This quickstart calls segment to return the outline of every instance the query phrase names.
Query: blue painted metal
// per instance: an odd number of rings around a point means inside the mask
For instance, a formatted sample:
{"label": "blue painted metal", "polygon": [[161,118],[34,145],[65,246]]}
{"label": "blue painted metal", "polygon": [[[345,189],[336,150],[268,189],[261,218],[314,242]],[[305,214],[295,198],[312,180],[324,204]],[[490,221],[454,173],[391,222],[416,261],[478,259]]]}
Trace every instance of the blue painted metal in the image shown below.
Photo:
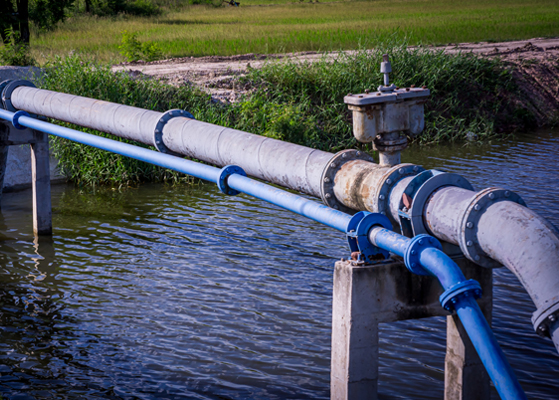
{"label": "blue painted metal", "polygon": [[405,264],[411,272],[420,275],[430,275],[429,271],[422,266],[420,262],[420,255],[422,250],[428,247],[433,247],[442,250],[442,246],[436,238],[426,234],[422,234],[414,237],[410,240],[404,255]]}
{"label": "blue painted metal", "polygon": [[351,253],[359,252],[359,257],[357,261],[365,263],[369,263],[381,259],[387,259],[389,256],[389,252],[372,244],[369,238],[369,233],[373,226],[379,226],[389,230],[393,228],[389,219],[384,215],[377,213],[364,212],[362,211],[355,214],[351,219],[347,226],[346,231],[349,246]]}
{"label": "blue painted metal", "polygon": [[[408,269],[413,272],[418,268],[407,264],[416,258],[405,256],[415,249],[420,264],[427,273],[436,277],[445,291],[441,297],[441,302],[445,306],[452,305],[460,319],[501,398],[505,400],[527,399],[514,373],[496,340],[474,297],[481,295],[479,283],[466,280],[462,272],[456,263],[436,246],[436,242],[427,240],[428,234],[416,240],[407,238],[385,229],[375,227],[369,236],[376,245],[387,249],[396,254],[404,256]],[[422,245],[418,245],[420,240],[425,240]]]}
{"label": "blue painted metal", "polygon": [[464,293],[466,296],[471,295],[476,299],[481,298],[482,291],[480,284],[476,281],[472,279],[460,282],[447,289],[445,292],[440,295],[439,300],[443,308],[444,308],[448,311],[452,311],[457,300],[458,295]]}
{"label": "blue painted metal", "polygon": [[25,116],[29,117],[29,115],[27,112],[23,111],[18,111],[13,114],[12,119],[11,121],[13,126],[17,129],[21,130],[25,129],[25,126],[20,125],[19,122],[19,118],[23,116]]}
{"label": "blue painted metal", "polygon": [[245,171],[241,167],[233,165],[229,165],[224,167],[220,170],[220,174],[217,181],[217,185],[221,192],[228,195],[236,195],[240,193],[240,192],[229,187],[228,182],[228,177],[234,174],[238,174],[246,177],[247,175]]}
{"label": "blue painted metal", "polygon": [[412,271],[417,268],[407,265],[417,259],[426,272],[437,277],[445,290],[451,290],[444,299],[446,304],[452,303],[502,399],[522,399],[526,398],[512,370],[494,337],[474,298],[476,286],[468,282],[457,265],[437,247],[437,242],[426,236],[413,240],[393,232],[385,227],[385,222],[375,214],[361,214],[359,221],[344,213],[294,194],[251,179],[239,173],[234,167],[221,169],[132,145],[88,134],[35,119],[25,115],[0,110],[0,118],[37,130],[167,168],[216,183],[223,181],[219,184],[228,186],[230,190],[242,192],[279,206],[346,233],[350,226],[357,224],[356,235],[357,245],[361,246],[363,236],[368,238],[371,244],[405,258],[407,267]]}
{"label": "blue painted metal", "polygon": [[[200,178],[217,184],[222,171],[218,168],[140,147],[85,133],[21,115],[18,119],[20,125],[48,133],[57,136],[146,162]],[[344,233],[351,216],[295,194],[274,187],[236,173],[227,177],[227,186],[231,189],[251,195],[334,228]],[[12,121],[14,113],[6,110],[0,110],[0,118]]]}

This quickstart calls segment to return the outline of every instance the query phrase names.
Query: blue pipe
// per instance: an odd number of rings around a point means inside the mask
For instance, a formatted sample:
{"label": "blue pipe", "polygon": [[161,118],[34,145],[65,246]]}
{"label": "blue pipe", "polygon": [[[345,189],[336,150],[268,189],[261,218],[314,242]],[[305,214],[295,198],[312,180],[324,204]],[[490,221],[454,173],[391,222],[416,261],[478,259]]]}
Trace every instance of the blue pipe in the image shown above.
{"label": "blue pipe", "polygon": [[[27,113],[20,111],[15,113],[0,109],[0,118],[10,121],[16,126],[26,127],[38,130],[60,137],[142,161],[173,170],[215,183],[218,183],[222,171],[218,168],[129,144],[78,131],[32,118]],[[241,192],[248,194],[324,224],[345,233],[351,216],[295,194],[285,191],[238,174],[228,176],[227,182],[228,186]]]}
{"label": "blue pipe", "polygon": [[[421,235],[410,239],[383,228],[374,227],[369,236],[370,240],[373,244],[404,257],[407,267],[414,272],[435,276],[440,282],[445,292],[441,297],[444,307],[448,309],[454,308],[489,375],[493,382],[498,393],[503,400],[527,399],[525,394],[504,354],[498,344],[475,299],[475,294],[479,295],[478,288],[465,278],[457,264],[447,255],[432,244],[437,240],[427,235]],[[417,267],[411,267],[408,263],[413,260],[413,256],[418,257],[421,271],[417,272]],[[412,257],[409,253],[416,252]],[[420,245],[421,240],[425,241]]]}
{"label": "blue pipe", "polygon": [[[434,246],[435,239],[427,236],[410,239],[383,228],[374,227],[369,237],[372,244],[405,258],[406,265],[412,272],[432,275],[438,278],[446,292],[451,292],[450,299],[485,367],[502,399],[527,399],[503,353],[495,339],[473,296],[466,280],[459,267],[445,254]],[[0,118],[11,121],[16,128],[27,127],[98,148],[187,174],[219,184],[223,170],[177,157],[52,124],[29,117],[25,112],[14,113],[0,109]],[[240,192],[248,194],[324,224],[345,233],[352,216],[294,194],[251,179],[238,173],[234,173],[227,178],[227,186]]]}

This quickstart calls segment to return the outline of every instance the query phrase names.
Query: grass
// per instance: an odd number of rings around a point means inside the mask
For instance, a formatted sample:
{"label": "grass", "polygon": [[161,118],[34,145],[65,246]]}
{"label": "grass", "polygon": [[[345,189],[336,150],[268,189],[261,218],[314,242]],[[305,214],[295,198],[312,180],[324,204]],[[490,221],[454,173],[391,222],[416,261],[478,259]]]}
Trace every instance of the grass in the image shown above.
{"label": "grass", "polygon": [[32,54],[40,63],[52,56],[78,52],[94,56],[101,61],[116,62],[125,60],[118,50],[123,31],[138,35],[140,41],[152,41],[161,48],[164,57],[227,55],[250,53],[275,53],[297,51],[324,51],[354,49],[376,46],[379,38],[388,36],[397,31],[408,39],[410,44],[444,44],[460,42],[497,41],[559,35],[559,3],[555,0],[474,0],[463,2],[452,0],[389,0],[306,3],[291,3],[284,1],[247,0],[241,2],[241,7],[181,6],[173,1],[162,15],[148,18],[121,15],[113,18],[102,18],[87,16],[72,17],[54,31],[32,36]]}
{"label": "grass", "polygon": [[[77,55],[57,59],[48,65],[42,84],[43,88],[161,111],[174,108],[187,109],[200,120],[329,151],[355,147],[364,148],[355,141],[351,132],[351,114],[343,103],[343,97],[347,92],[357,93],[376,87],[381,80],[378,66],[384,52],[388,52],[394,65],[393,80],[397,85],[408,86],[412,84],[428,86],[432,92],[431,100],[426,104],[426,128],[421,140],[427,142],[463,139],[469,131],[482,139],[528,127],[533,120],[527,112],[516,107],[518,91],[513,82],[512,75],[499,60],[480,59],[471,55],[452,55],[420,48],[409,50],[407,42],[386,41],[372,51],[359,51],[352,54],[341,54],[336,62],[324,60],[310,64],[302,63],[271,63],[260,69],[251,71],[243,83],[255,89],[233,105],[213,102],[208,94],[190,86],[175,88],[153,80],[134,79],[125,73],[112,73],[109,66],[95,63]],[[144,181],[177,180],[179,175],[146,164],[60,139],[54,139],[54,153],[60,161],[63,170],[72,180],[86,184],[128,185]]]}

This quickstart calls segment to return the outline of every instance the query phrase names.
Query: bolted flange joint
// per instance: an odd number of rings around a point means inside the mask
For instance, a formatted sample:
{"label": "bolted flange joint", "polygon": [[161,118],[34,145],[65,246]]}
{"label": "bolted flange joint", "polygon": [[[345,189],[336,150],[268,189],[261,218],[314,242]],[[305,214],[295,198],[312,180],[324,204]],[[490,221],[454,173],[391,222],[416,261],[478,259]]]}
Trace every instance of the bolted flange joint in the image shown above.
{"label": "bolted flange joint", "polygon": [[539,309],[534,312],[532,316],[532,320],[533,326],[537,334],[543,337],[551,337],[550,330],[550,326],[558,320],[559,320],[559,301],[556,297],[557,302],[550,307],[546,309],[541,310]]}
{"label": "bolted flange joint", "polygon": [[193,115],[187,111],[178,109],[172,109],[174,110],[169,110],[162,114],[161,118],[158,121],[154,130],[154,135],[153,144],[159,152],[172,155],[183,157],[181,154],[176,153],[172,151],[164,144],[163,139],[163,130],[165,125],[172,119],[178,117],[182,117],[192,119],[196,119]]}
{"label": "bolted flange joint", "polygon": [[240,192],[236,190],[229,187],[228,184],[228,177],[234,174],[238,174],[246,177],[247,175],[245,171],[241,167],[234,165],[229,165],[224,167],[220,171],[220,173],[217,181],[217,185],[221,192],[227,195],[231,195],[233,196],[239,194]]}
{"label": "bolted flange joint", "polygon": [[13,112],[17,111],[13,105],[11,99],[13,91],[17,88],[22,86],[35,88],[36,87],[32,82],[25,80],[13,80],[11,81],[4,81],[0,86],[2,88],[1,93],[2,102],[2,106],[5,110]]}
{"label": "bolted flange joint", "polygon": [[468,206],[462,218],[461,225],[461,234],[459,238],[459,242],[460,248],[466,257],[480,266],[488,268],[496,268],[501,266],[499,262],[495,261],[486,254],[481,247],[477,238],[479,221],[489,206],[501,201],[511,201],[526,206],[526,204],[518,194],[508,190],[493,187],[487,188],[477,193]]}
{"label": "bolted flange joint", "polygon": [[350,150],[343,150],[335,154],[329,161],[322,173],[320,191],[322,201],[329,207],[340,211],[352,214],[356,211],[347,207],[337,199],[334,192],[335,180],[335,176],[345,163],[355,160],[361,160],[370,162],[374,162],[373,158],[370,155],[363,151],[348,149]]}
{"label": "bolted flange joint", "polygon": [[389,252],[370,243],[369,238],[369,232],[375,226],[379,226],[392,231],[392,224],[386,216],[378,213],[372,213],[364,211],[360,211],[353,215],[347,227],[346,231],[348,243],[351,254],[352,263],[361,265],[370,264],[380,260],[386,260],[389,256]]}
{"label": "bolted flange joint", "polygon": [[15,112],[12,118],[12,121],[11,121],[14,127],[19,130],[23,130],[27,128],[26,127],[19,124],[19,118],[23,116],[27,117],[31,116],[26,112],[21,110],[16,112]]}
{"label": "bolted flange joint", "polygon": [[466,296],[464,297],[472,296],[476,299],[480,298],[482,294],[482,290],[480,284],[475,280],[472,279],[460,282],[452,286],[440,295],[439,300],[441,305],[444,309],[448,311],[452,311],[457,300],[458,296]]}
{"label": "bolted flange joint", "polygon": [[420,253],[427,248],[434,248],[442,250],[442,244],[435,238],[426,234],[421,234],[411,239],[406,249],[404,256],[405,265],[412,273],[420,275],[431,275],[420,263]]}

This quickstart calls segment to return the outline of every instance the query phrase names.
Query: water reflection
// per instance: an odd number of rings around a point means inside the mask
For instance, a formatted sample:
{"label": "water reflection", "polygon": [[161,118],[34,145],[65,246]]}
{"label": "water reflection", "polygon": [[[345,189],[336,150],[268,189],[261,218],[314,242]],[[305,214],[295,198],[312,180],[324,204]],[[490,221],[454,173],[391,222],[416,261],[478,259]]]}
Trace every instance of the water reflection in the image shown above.
{"label": "water reflection", "polygon": [[[121,191],[57,186],[53,188],[54,240],[33,243],[30,192],[5,194],[0,222],[0,319],[0,393],[6,398],[199,399],[328,399],[332,270],[334,261],[347,254],[343,237],[339,233],[246,196],[229,197],[221,195],[213,185],[187,186],[146,185]],[[559,226],[559,203],[547,200],[559,197],[559,188],[541,183],[557,181],[557,172],[549,166],[559,150],[559,133],[543,133],[540,138],[482,147],[440,147],[436,149],[411,149],[407,160],[464,174],[478,188],[496,184],[518,191],[532,207]],[[445,338],[445,319],[434,318],[381,326],[381,399],[431,399],[442,397]],[[514,276],[504,270],[497,271],[494,329],[530,398],[556,399],[559,360],[550,342],[534,335],[529,319],[534,307]],[[538,154],[540,162],[530,164],[532,154]]]}

